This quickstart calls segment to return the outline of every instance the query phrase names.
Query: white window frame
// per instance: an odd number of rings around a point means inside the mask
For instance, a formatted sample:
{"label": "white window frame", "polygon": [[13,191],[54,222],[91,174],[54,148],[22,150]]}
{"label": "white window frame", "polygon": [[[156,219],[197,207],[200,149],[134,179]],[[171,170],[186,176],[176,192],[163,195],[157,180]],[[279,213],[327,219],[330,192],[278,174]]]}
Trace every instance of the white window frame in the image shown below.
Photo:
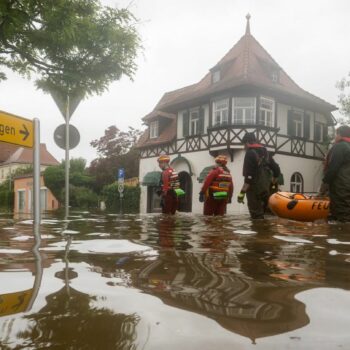
{"label": "white window frame", "polygon": [[[213,126],[228,125],[229,123],[229,100],[230,99],[227,98],[213,101]],[[227,106],[222,106],[225,105]]]}
{"label": "white window frame", "polygon": [[292,193],[303,193],[304,181],[302,174],[298,172],[296,172],[292,174],[290,182],[290,189]]}
{"label": "white window frame", "polygon": [[[303,114],[297,111],[294,111],[293,120],[293,125],[294,135],[292,136],[299,137],[303,137],[304,135],[304,118]],[[298,116],[300,117],[300,120],[296,120],[295,117]],[[300,130],[300,135],[299,133]]]}
{"label": "white window frame", "polygon": [[[260,108],[259,123],[267,127],[274,127],[275,123],[275,102],[272,98],[261,96],[260,99]],[[272,107],[271,109],[265,108],[263,106],[263,102],[265,101],[270,104],[270,102]]]}
{"label": "white window frame", "polygon": [[[17,204],[17,208],[18,212],[19,212],[23,213],[25,209],[26,205],[26,190],[24,189],[18,189],[17,192],[17,200],[18,198]],[[24,195],[23,202],[21,202],[20,198],[20,194],[22,194]],[[21,203],[23,203],[23,208],[21,208]]]}
{"label": "white window frame", "polygon": [[157,120],[150,122],[150,139],[158,138],[159,136],[159,121]]}
{"label": "white window frame", "polygon": [[48,204],[48,188],[46,187],[41,187],[40,190],[40,206],[42,211],[43,211],[47,210]]}
{"label": "white window frame", "polygon": [[200,114],[199,108],[195,108],[195,109],[190,110],[189,119],[189,135],[193,136],[194,135],[198,135],[199,133],[199,116],[200,118],[199,112]]}
{"label": "white window frame", "polygon": [[[254,97],[233,97],[232,100],[232,110],[233,116],[232,121],[233,119],[233,124],[244,125],[252,125],[256,124],[256,98]],[[253,101],[254,107],[251,106],[247,104],[246,106],[237,106],[237,99],[249,99]],[[252,110],[253,108],[253,120],[247,122],[247,118],[246,112],[248,109]],[[242,122],[237,122],[238,118],[237,119],[236,113],[238,110],[242,110]]]}
{"label": "white window frame", "polygon": [[[327,126],[323,123],[318,121],[315,121],[314,128],[314,141],[319,142],[324,142],[324,130]],[[318,139],[316,139],[316,127],[320,127],[320,138]]]}

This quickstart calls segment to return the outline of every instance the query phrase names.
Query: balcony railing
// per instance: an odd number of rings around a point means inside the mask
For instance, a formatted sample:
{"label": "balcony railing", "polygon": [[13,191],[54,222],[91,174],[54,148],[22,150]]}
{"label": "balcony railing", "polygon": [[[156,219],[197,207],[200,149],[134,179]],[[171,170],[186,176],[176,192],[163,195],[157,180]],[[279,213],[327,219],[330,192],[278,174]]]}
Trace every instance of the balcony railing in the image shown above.
{"label": "balcony railing", "polygon": [[170,143],[146,148],[141,151],[141,158],[155,157],[162,153],[175,154],[202,151],[208,151],[222,149],[236,149],[243,148],[242,140],[244,135],[248,132],[252,132],[256,135],[258,142],[267,147],[270,151],[283,154],[315,159],[323,159],[326,153],[328,148],[327,144],[306,139],[287,135],[279,134],[280,129],[276,128],[272,128],[260,125],[226,125],[224,126],[207,128],[207,134],[188,136],[174,141]]}

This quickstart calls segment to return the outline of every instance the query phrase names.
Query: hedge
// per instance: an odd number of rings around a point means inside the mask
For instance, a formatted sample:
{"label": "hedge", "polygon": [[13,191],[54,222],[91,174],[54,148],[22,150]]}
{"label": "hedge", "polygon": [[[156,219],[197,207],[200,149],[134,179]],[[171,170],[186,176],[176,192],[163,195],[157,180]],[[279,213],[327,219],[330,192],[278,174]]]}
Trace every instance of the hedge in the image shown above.
{"label": "hedge", "polygon": [[[138,213],[140,208],[140,186],[134,187],[125,186],[123,196],[123,213]],[[102,191],[103,198],[105,201],[107,210],[118,213],[120,212],[120,195],[118,189],[118,184],[116,181],[115,183],[105,186]]]}

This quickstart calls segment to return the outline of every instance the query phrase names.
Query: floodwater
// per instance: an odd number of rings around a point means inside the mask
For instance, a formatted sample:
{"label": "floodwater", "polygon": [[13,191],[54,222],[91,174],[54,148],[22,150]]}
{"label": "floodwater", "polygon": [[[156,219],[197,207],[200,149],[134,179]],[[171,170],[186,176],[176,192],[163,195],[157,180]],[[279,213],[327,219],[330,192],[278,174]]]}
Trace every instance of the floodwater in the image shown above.
{"label": "floodwater", "polygon": [[10,216],[0,215],[0,349],[97,349],[101,350],[118,349],[128,350],[161,349],[200,350],[243,349],[271,350],[292,349],[350,349],[350,225],[309,224],[292,222],[275,218],[254,222],[247,217],[206,218],[202,216],[179,214],[174,217],[158,215],[113,215],[73,211],[67,222],[55,216],[45,216],[40,230],[41,242],[35,241],[31,221],[27,219],[13,220]]}

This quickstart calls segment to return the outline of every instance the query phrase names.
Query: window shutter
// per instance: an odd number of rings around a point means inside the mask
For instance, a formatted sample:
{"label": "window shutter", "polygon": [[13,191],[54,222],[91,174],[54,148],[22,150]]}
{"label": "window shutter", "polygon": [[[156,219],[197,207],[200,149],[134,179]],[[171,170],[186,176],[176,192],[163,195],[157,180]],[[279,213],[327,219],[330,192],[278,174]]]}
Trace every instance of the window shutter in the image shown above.
{"label": "window shutter", "polygon": [[205,124],[204,121],[204,112],[205,112],[204,108],[200,107],[199,114],[199,134],[205,134],[204,125]]}
{"label": "window shutter", "polygon": [[184,137],[189,136],[189,112],[187,111],[186,110],[183,114],[183,135]]}
{"label": "window shutter", "polygon": [[294,136],[295,134],[294,130],[293,129],[293,111],[291,110],[288,111],[287,122],[287,134],[290,136]]}
{"label": "window shutter", "polygon": [[304,138],[309,139],[310,137],[310,115],[306,113],[304,113],[304,119],[303,117],[304,121],[303,119],[304,125],[304,135],[303,133]]}
{"label": "window shutter", "polygon": [[323,140],[324,142],[327,141],[328,137],[328,126],[327,124],[323,124]]}

